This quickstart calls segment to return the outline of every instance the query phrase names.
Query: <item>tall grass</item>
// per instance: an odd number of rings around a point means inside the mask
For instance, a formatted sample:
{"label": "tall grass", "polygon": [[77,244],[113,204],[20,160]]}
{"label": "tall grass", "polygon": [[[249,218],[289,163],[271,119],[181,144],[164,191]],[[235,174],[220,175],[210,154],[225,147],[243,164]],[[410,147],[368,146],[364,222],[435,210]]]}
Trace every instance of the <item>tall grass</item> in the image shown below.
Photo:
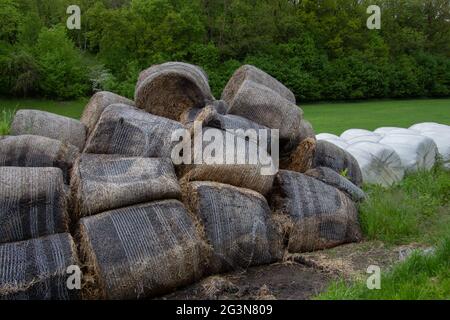
{"label": "tall grass", "polygon": [[5,135],[9,134],[10,126],[12,119],[15,113],[15,110],[7,109],[2,109],[0,113],[0,135]]}

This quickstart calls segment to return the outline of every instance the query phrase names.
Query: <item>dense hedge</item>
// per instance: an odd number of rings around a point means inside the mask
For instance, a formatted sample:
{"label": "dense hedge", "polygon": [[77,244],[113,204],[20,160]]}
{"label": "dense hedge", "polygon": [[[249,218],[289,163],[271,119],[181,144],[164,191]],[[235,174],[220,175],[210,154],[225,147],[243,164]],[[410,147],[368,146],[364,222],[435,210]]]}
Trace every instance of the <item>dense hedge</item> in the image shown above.
{"label": "dense hedge", "polygon": [[35,95],[65,99],[91,94],[94,90],[110,90],[129,97],[133,96],[136,79],[140,70],[152,64],[170,60],[181,60],[201,65],[208,72],[214,94],[218,97],[227,80],[236,68],[245,63],[253,64],[269,72],[293,90],[299,101],[421,97],[441,97],[450,95],[450,0],[422,1],[416,0],[370,1],[370,5],[379,2],[382,9],[382,30],[367,30],[366,25],[368,1],[343,0],[317,1],[262,0],[195,1],[169,0],[128,0],[80,1],[82,12],[82,29],[69,31],[65,27],[66,9],[72,0],[0,0],[0,95],[26,96]]}

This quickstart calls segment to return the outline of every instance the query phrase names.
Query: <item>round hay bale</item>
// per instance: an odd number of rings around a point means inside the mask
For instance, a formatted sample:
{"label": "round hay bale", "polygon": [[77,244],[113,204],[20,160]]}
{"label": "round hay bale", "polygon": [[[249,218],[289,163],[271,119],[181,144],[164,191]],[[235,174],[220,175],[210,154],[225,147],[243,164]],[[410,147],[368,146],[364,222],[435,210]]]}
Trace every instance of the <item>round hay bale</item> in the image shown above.
{"label": "round hay bale", "polygon": [[427,131],[446,130],[450,130],[450,126],[433,122],[424,122],[426,123],[421,123],[413,125],[412,125],[409,129],[421,132]]}
{"label": "round hay bale", "polygon": [[365,136],[369,135],[374,134],[373,132],[365,129],[349,129],[345,131],[339,137],[345,141],[361,136]]}
{"label": "round hay bale", "polygon": [[362,237],[358,221],[358,212],[353,202],[343,193],[337,189],[316,179],[297,172],[281,170],[277,176],[271,201],[272,207],[278,219],[283,223],[288,239],[288,251],[298,253],[330,248],[347,242],[359,241]]}
{"label": "round hay bale", "polygon": [[196,66],[185,63],[177,62],[171,62],[153,66],[141,72],[136,86],[135,95],[136,106],[141,109],[153,114],[174,120],[179,121],[182,113],[191,108],[201,108],[205,106],[206,101],[213,100],[207,77],[203,70]]}
{"label": "round hay bale", "polygon": [[317,140],[323,140],[327,141],[332,140],[343,140],[338,136],[333,134],[327,133],[319,133],[321,134],[317,134],[316,137]]}
{"label": "round hay bale", "polygon": [[314,159],[313,163],[313,167],[327,167],[332,169],[338,173],[344,175],[352,182],[357,186],[362,186],[362,175],[361,170],[356,160],[351,154],[330,142],[323,140],[318,140],[316,146],[316,150]]}
{"label": "round hay bale", "polygon": [[287,157],[281,159],[280,164],[281,169],[289,170],[299,172],[305,172],[310,169],[313,165],[315,152],[316,148],[316,140],[313,138],[306,138],[301,142],[293,152]]}
{"label": "round hay bale", "polygon": [[127,105],[134,106],[134,102],[131,100],[111,92],[106,91],[102,91],[94,94],[89,101],[86,106],[81,117],[81,122],[85,125],[87,129],[88,135],[92,132],[100,117],[104,110],[109,106],[113,104],[123,104]]}
{"label": "round hay bale", "polygon": [[13,135],[34,135],[46,137],[64,142],[65,143],[75,145],[80,151],[83,148],[86,140],[86,128],[80,121],[66,117],[43,111],[37,110],[18,110],[11,125],[10,134]]}
{"label": "round hay bale", "polygon": [[151,297],[169,292],[181,286],[187,285],[200,279],[204,274],[206,258],[209,254],[210,249],[200,237],[193,220],[180,201],[174,200],[164,200],[131,207],[123,208],[84,218],[80,220],[81,255],[88,267],[87,274],[93,277],[99,287],[97,292],[93,291],[86,284],[83,295],[87,298],[120,299],[131,299]]}
{"label": "round hay bale", "polygon": [[86,153],[107,154],[116,154],[132,156],[152,157],[159,158],[170,157],[172,149],[175,143],[171,141],[173,131],[180,129],[184,129],[183,125],[175,121],[165,118],[153,115],[141,110],[122,104],[114,104],[106,108],[93,132],[87,141],[85,151]]}
{"label": "round hay bale", "polygon": [[244,269],[252,266],[270,263],[281,259],[283,254],[282,235],[276,228],[271,218],[271,212],[266,200],[262,195],[254,191],[213,182],[194,182],[184,186],[184,196],[191,211],[197,214],[203,224],[207,240],[214,250],[209,265],[209,273],[215,274],[231,270]]}
{"label": "round hay bale", "polygon": [[0,137],[0,166],[33,167],[57,167],[62,170],[65,183],[68,184],[70,179],[70,172],[74,163],[79,156],[78,150],[75,146],[66,144],[60,141],[40,136],[25,135],[19,136],[6,136]]}
{"label": "round hay bale", "polygon": [[351,198],[354,202],[359,202],[365,199],[366,196],[363,190],[356,186],[346,178],[337,173],[333,170],[329,168],[325,167],[320,167],[308,170],[305,174],[323,182],[336,188],[342,191]]}
{"label": "round hay bale", "polygon": [[384,136],[392,134],[419,134],[419,132],[418,130],[408,129],[396,127],[380,127],[373,132],[381,135]]}
{"label": "round hay bale", "polygon": [[68,231],[67,194],[63,179],[61,170],[58,168],[31,168],[9,167],[0,167],[0,243],[19,241]]}
{"label": "round hay bale", "polygon": [[222,100],[226,101],[229,105],[234,100],[235,96],[243,82],[247,80],[252,81],[269,88],[277,93],[281,96],[289,101],[294,104],[296,103],[295,95],[285,86],[280,82],[265,72],[251,65],[244,65],[237,69],[228,82],[222,93]]}
{"label": "round hay bale", "polygon": [[75,199],[74,215],[78,218],[95,214],[104,211],[146,202],[163,199],[181,199],[181,192],[172,162],[169,158],[150,158],[128,157],[117,155],[107,155],[83,154],[74,167],[72,174],[72,188]]}
{"label": "round hay bale", "polygon": [[312,139],[316,140],[316,136],[313,127],[309,121],[305,119],[302,119],[300,123],[300,132],[299,137],[300,141],[302,141],[308,138],[312,138]]}
{"label": "round hay bale", "polygon": [[[181,123],[187,127],[191,127],[199,114],[204,108],[193,108],[186,110],[181,114],[180,119],[180,123]],[[227,111],[228,107],[228,105],[222,100],[215,100],[213,101],[208,101],[205,106],[205,108],[206,108],[210,108],[216,112],[221,115],[225,115]]]}
{"label": "round hay bale", "polygon": [[347,150],[358,162],[361,170],[364,183],[375,184],[385,186],[389,186],[402,180],[404,176],[405,171],[400,158],[393,148],[379,143],[369,142],[359,142],[351,145]]}
{"label": "round hay bale", "polygon": [[450,130],[441,130],[437,129],[433,131],[425,131],[421,132],[421,135],[429,138],[433,140],[436,145],[438,149],[438,153],[439,153],[442,159],[444,166],[450,169]]}
{"label": "round hay bale", "polygon": [[80,298],[80,289],[69,290],[67,285],[68,277],[71,275],[67,273],[68,266],[79,265],[76,250],[76,246],[70,234],[66,233],[61,233],[53,235],[25,241],[5,244],[0,245],[0,280],[0,300],[76,300]]}
{"label": "round hay bale", "polygon": [[231,102],[228,102],[229,106],[228,113],[246,118],[252,121],[270,128],[279,130],[280,139],[287,142],[294,141],[298,141],[300,129],[300,125],[303,115],[303,111],[297,106],[274,91],[267,87],[247,79],[240,86]]}
{"label": "round hay bale", "polygon": [[359,142],[371,142],[378,143],[383,137],[382,135],[374,133],[371,133],[373,134],[357,136],[346,141],[348,145],[350,145]]}

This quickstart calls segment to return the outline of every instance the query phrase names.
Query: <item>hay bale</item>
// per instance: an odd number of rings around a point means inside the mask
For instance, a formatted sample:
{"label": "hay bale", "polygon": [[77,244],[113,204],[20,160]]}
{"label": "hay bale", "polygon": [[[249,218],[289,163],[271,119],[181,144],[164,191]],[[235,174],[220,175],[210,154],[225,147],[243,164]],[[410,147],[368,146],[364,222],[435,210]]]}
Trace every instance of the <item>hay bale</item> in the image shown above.
{"label": "hay bale", "polygon": [[[184,181],[213,181],[254,190],[265,195],[270,191],[273,183],[274,176],[277,171],[276,165],[267,151],[262,148],[252,141],[244,139],[231,133],[214,128],[205,127],[202,132],[212,132],[222,139],[223,144],[222,151],[219,156],[220,149],[210,153],[206,152],[207,148],[210,143],[203,140],[203,151],[201,163],[195,163],[184,166],[183,170],[181,174]],[[227,140],[235,141],[233,145],[227,148]],[[191,157],[195,160],[195,154]],[[214,152],[218,152],[217,156]],[[194,147],[191,151],[194,152]]]}
{"label": "hay bale", "polygon": [[95,295],[85,287],[86,298],[129,299],[151,297],[169,292],[180,286],[186,285],[198,280],[204,275],[205,259],[210,249],[200,237],[193,220],[189,215],[182,203],[176,200],[164,200],[131,207],[123,208],[84,218],[80,220],[80,226],[81,252],[89,268],[87,273],[94,276],[99,287],[99,291]]}
{"label": "hay bale", "polygon": [[371,142],[378,143],[383,137],[382,135],[374,133],[371,134],[358,136],[357,136],[346,141],[348,145],[351,145],[355,143],[362,142]]}
{"label": "hay bale", "polygon": [[247,79],[239,87],[231,102],[227,101],[229,105],[228,113],[244,117],[252,121],[270,128],[279,130],[280,139],[287,142],[294,141],[298,141],[301,119],[302,121],[303,111],[293,103],[279,95],[274,91],[267,87]]}
{"label": "hay bale", "polygon": [[310,137],[303,140],[297,147],[288,157],[281,158],[280,163],[280,168],[282,169],[294,171],[303,173],[312,168],[313,165],[316,146],[316,140]]}
{"label": "hay bale", "polygon": [[174,120],[179,121],[182,113],[191,108],[201,108],[205,106],[206,101],[213,100],[207,77],[204,71],[197,66],[179,62],[170,62],[153,66],[141,72],[136,86],[135,95],[136,106],[141,109],[153,114]]}
{"label": "hay bale", "polygon": [[325,167],[319,167],[317,168],[311,169],[305,172],[305,174],[323,182],[336,188],[346,193],[353,201],[357,202],[361,201],[365,199],[365,194],[363,190],[356,186],[346,178],[340,175],[333,170],[329,168]]}
{"label": "hay bale", "polygon": [[281,170],[277,176],[271,201],[273,209],[278,219],[282,221],[288,237],[288,251],[293,252],[304,252],[330,248],[348,242],[361,240],[361,232],[359,227],[357,210],[353,202],[343,193],[337,189],[316,179],[297,172]]}
{"label": "hay bale", "polygon": [[70,274],[67,273],[67,268],[72,265],[79,265],[76,250],[76,246],[69,233],[62,233],[20,242],[4,244],[0,245],[0,300],[75,300],[80,298],[80,291],[76,289],[69,290],[67,286],[67,281]]}
{"label": "hay bale", "polygon": [[80,151],[83,147],[86,139],[86,128],[80,121],[70,118],[39,110],[28,110],[22,109],[17,112],[11,125],[10,134],[13,135],[34,135],[46,137],[76,146]]}
{"label": "hay bale", "polygon": [[419,130],[401,128],[397,127],[381,127],[374,130],[374,133],[384,136],[394,134],[411,134],[415,135],[419,134]]}
{"label": "hay bale", "polygon": [[[187,127],[191,127],[199,114],[200,113],[201,113],[204,108],[192,108],[187,110],[186,110],[181,114],[180,118],[180,122]],[[205,108],[210,108],[212,109],[219,114],[224,115],[225,115],[228,109],[228,106],[225,101],[221,100],[215,100],[213,101],[207,101],[205,105]]]}
{"label": "hay bale", "polygon": [[67,195],[60,168],[31,168],[9,167],[0,167],[0,243],[18,241],[30,239],[61,232],[67,232],[68,228]]}
{"label": "hay bale", "polygon": [[351,154],[330,142],[323,140],[317,141],[315,155],[313,163],[313,167],[327,167],[332,169],[340,174],[345,174],[347,178],[357,186],[362,186],[362,175],[361,170],[356,160]]}
{"label": "hay bale", "polygon": [[150,114],[142,110],[122,104],[113,104],[106,108],[93,132],[87,141],[85,151],[86,153],[107,154],[116,154],[132,156],[153,157],[159,158],[170,157],[172,149],[175,143],[171,141],[173,131],[184,128],[181,124],[175,121]]}
{"label": "hay bale", "polygon": [[266,200],[261,194],[250,190],[213,182],[194,182],[185,186],[184,196],[191,211],[197,214],[204,226],[206,237],[214,252],[210,259],[209,270],[212,274],[239,269],[245,269],[251,266],[271,263],[282,258],[282,234],[276,229],[271,217],[271,212]]}
{"label": "hay bale", "polygon": [[222,94],[222,100],[226,101],[230,105],[243,82],[247,80],[252,81],[269,88],[277,93],[282,97],[294,104],[296,103],[295,95],[286,87],[280,82],[265,72],[251,65],[244,65],[237,69],[228,82]]}
{"label": "hay bale", "polygon": [[88,135],[92,132],[100,117],[104,110],[109,106],[113,104],[123,104],[127,105],[134,106],[134,102],[126,98],[111,92],[106,91],[102,91],[94,94],[89,101],[85,107],[83,113],[81,117],[81,122],[85,125],[87,129]]}
{"label": "hay bale", "polygon": [[300,123],[300,132],[299,137],[300,141],[302,141],[308,138],[312,138],[312,139],[316,140],[316,137],[315,132],[311,124],[308,120],[304,119],[302,119]]}
{"label": "hay bale", "polygon": [[349,141],[348,140],[361,136],[364,136],[374,134],[373,132],[365,129],[349,129],[345,131],[339,137],[345,141]]}
{"label": "hay bale", "polygon": [[172,162],[169,158],[151,158],[125,157],[118,155],[107,155],[83,154],[75,166],[72,175],[72,188],[75,198],[75,205],[74,212],[77,217],[87,216],[104,211],[155,200],[166,199],[181,199],[181,192]]}
{"label": "hay bale", "polygon": [[0,166],[33,167],[57,167],[62,170],[65,183],[68,184],[70,179],[70,172],[74,163],[79,156],[78,150],[75,146],[66,144],[60,141],[44,137],[31,135],[23,135],[19,136],[0,136]]}

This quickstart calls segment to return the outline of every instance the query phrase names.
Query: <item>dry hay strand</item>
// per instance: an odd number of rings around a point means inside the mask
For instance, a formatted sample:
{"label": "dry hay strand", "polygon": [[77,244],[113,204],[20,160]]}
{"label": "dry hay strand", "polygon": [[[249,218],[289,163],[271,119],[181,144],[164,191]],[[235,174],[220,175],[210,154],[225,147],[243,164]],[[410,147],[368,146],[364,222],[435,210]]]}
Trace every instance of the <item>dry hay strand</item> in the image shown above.
{"label": "dry hay strand", "polygon": [[173,132],[180,129],[184,129],[183,125],[178,122],[165,118],[153,115],[133,107],[121,104],[114,104],[106,108],[86,144],[85,153],[106,154],[117,154],[122,155],[160,158],[171,157],[172,148],[178,143],[171,140]]}
{"label": "dry hay strand", "polygon": [[296,101],[294,94],[286,87],[280,82],[265,72],[251,65],[244,65],[237,69],[228,82],[222,93],[222,100],[223,100],[230,104],[243,82],[247,80],[250,80],[267,87],[274,91],[295,105]]}
{"label": "dry hay strand", "polygon": [[212,255],[209,260],[208,273],[214,274],[228,271],[245,269],[251,266],[266,264],[279,260],[282,255],[282,236],[273,226],[270,209],[265,198],[260,194],[254,191],[214,182],[198,182],[189,183],[184,191],[185,197],[191,199],[187,202],[189,209],[197,215],[203,224],[207,240],[213,249]]}
{"label": "dry hay strand", "polygon": [[72,173],[72,189],[76,199],[76,205],[73,214],[78,218],[91,215],[101,212],[127,206],[156,200],[181,198],[181,190],[170,158],[152,158],[126,157],[118,155],[107,155],[83,154],[76,164]]}
{"label": "dry hay strand", "polygon": [[10,167],[0,167],[0,243],[26,240],[56,233],[68,232],[69,219],[67,209],[67,203],[68,199],[65,185],[64,185],[62,173],[59,168],[32,168]]}
{"label": "dry hay strand", "polygon": [[153,66],[148,69],[141,72],[136,86],[135,95],[136,106],[150,113],[177,121],[179,121],[182,113],[187,110],[193,108],[201,108],[205,106],[205,102],[214,99],[211,93],[207,77],[203,70],[196,66],[184,63],[176,62],[171,62]]}
{"label": "dry hay strand", "polygon": [[297,147],[290,155],[288,158],[281,159],[279,168],[298,172],[303,173],[312,168],[316,146],[316,140],[312,138],[307,138],[301,142]]}
{"label": "dry hay strand", "polygon": [[115,210],[84,218],[80,220],[80,234],[83,257],[88,259],[84,263],[91,268],[90,274],[96,274],[94,278],[100,279],[97,290],[85,290],[87,298],[91,294],[98,294],[95,298],[118,299],[136,299],[155,296],[170,292],[178,287],[190,284],[200,279],[204,274],[205,255],[208,247],[198,236],[193,222],[182,203],[176,200],[164,200]]}
{"label": "dry hay strand", "polygon": [[271,206],[277,214],[285,216],[289,221],[285,229],[289,231],[288,242],[288,252],[306,252],[329,248],[348,242],[358,241],[362,238],[358,218],[358,213],[354,204],[344,193],[333,187],[313,178],[297,172],[281,170],[277,176],[271,200]]}
{"label": "dry hay strand", "polygon": [[350,181],[330,168],[324,167],[316,167],[318,168],[311,169],[305,172],[306,175],[313,177],[344,192],[347,195],[354,201],[357,202],[364,200],[366,196],[363,190],[355,185]]}
{"label": "dry hay strand", "polygon": [[80,150],[83,148],[86,140],[86,128],[80,121],[70,118],[39,110],[28,110],[22,109],[17,112],[11,125],[10,135],[36,135],[58,140],[64,143],[70,144],[76,147]]}
{"label": "dry hay strand", "polygon": [[60,141],[44,137],[31,135],[23,135],[19,136],[6,136],[0,137],[0,166],[33,167],[56,167],[62,170],[65,184],[68,184],[70,179],[70,172],[79,154],[78,150],[75,146],[63,143]]}
{"label": "dry hay strand", "polygon": [[134,106],[134,102],[131,100],[111,92],[106,91],[102,91],[94,94],[89,101],[85,107],[80,121],[86,126],[88,134],[89,135],[95,127],[103,112],[107,107],[113,104],[123,104],[127,105]]}
{"label": "dry hay strand", "polygon": [[319,140],[316,145],[316,150],[314,160],[313,167],[327,167],[332,169],[336,172],[344,175],[354,184],[358,187],[362,185],[362,175],[361,170],[357,161],[351,154],[335,145],[327,141]]}
{"label": "dry hay strand", "polygon": [[72,265],[79,265],[75,245],[70,234],[66,233],[57,234],[30,240],[0,245],[0,261],[5,262],[0,264],[0,300],[71,300],[80,298],[79,290],[69,290],[67,286],[68,275],[67,268]]}

